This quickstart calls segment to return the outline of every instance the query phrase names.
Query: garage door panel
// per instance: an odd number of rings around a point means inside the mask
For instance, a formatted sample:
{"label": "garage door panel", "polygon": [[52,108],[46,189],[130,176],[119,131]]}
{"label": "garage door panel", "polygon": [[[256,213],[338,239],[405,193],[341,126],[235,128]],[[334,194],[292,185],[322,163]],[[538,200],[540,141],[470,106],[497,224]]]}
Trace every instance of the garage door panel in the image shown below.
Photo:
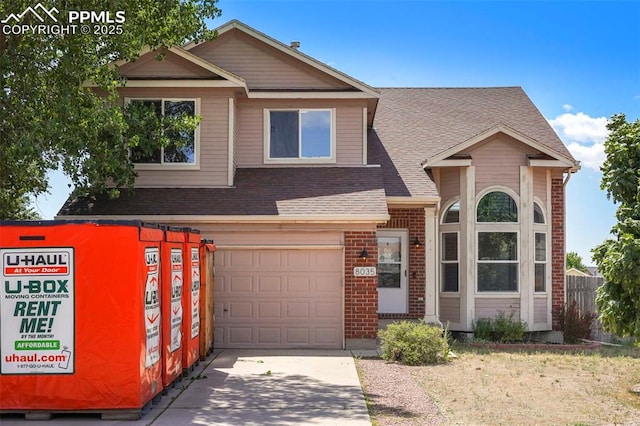
{"label": "garage door panel", "polygon": [[310,302],[286,302],[286,319],[310,319]]}
{"label": "garage door panel", "polygon": [[269,320],[278,319],[282,318],[282,303],[278,301],[274,301],[272,302],[257,302],[258,308],[258,315],[257,319],[264,319]]}
{"label": "garage door panel", "polygon": [[286,329],[286,343],[290,345],[301,344],[307,345],[310,344],[309,328],[295,327],[290,327]]}
{"label": "garage door panel", "polygon": [[286,277],[286,291],[289,293],[295,293],[297,292],[307,294],[311,291],[311,284],[309,276],[305,275],[291,275]]}
{"label": "garage door panel", "polygon": [[341,249],[237,249],[225,251],[221,249],[220,263],[216,262],[216,317],[215,340],[218,348],[262,348],[309,347],[340,348],[342,344],[343,255]]}
{"label": "garage door panel", "polygon": [[269,327],[271,328],[263,327],[258,328],[258,338],[257,343],[264,345],[276,345],[280,343],[282,339],[281,328],[277,327]]}

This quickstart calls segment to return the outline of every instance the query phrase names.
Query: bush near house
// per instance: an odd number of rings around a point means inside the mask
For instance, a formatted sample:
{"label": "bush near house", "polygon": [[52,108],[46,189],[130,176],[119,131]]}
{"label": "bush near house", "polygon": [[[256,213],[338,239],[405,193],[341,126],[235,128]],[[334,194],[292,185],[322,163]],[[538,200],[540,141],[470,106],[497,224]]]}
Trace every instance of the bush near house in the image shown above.
{"label": "bush near house", "polygon": [[590,339],[593,322],[596,317],[595,313],[587,311],[582,312],[575,301],[570,304],[563,306],[558,313],[560,328],[563,334],[564,343],[571,344],[578,343],[582,339]]}
{"label": "bush near house", "polygon": [[504,312],[500,312],[495,318],[483,318],[479,319],[473,323],[474,340],[504,343],[510,343],[521,342],[524,340],[527,327],[526,321],[518,321],[514,319],[514,313],[512,312],[507,316]]}
{"label": "bush near house", "polygon": [[423,322],[400,321],[388,325],[386,330],[380,330],[378,336],[382,343],[382,359],[389,361],[396,361],[408,365],[425,365],[443,363],[448,361],[449,355],[448,331],[434,325],[430,325]]}

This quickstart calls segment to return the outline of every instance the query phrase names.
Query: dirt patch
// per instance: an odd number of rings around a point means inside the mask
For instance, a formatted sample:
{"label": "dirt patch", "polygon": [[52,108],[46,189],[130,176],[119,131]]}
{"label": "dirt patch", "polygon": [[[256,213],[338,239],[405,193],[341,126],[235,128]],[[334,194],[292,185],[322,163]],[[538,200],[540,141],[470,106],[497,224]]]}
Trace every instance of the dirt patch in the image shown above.
{"label": "dirt patch", "polygon": [[532,351],[514,351],[467,348],[457,348],[458,357],[447,365],[409,367],[386,363],[380,360],[358,360],[363,385],[371,406],[375,425],[442,424],[587,424],[591,425],[610,424],[640,425],[640,397],[630,391],[633,385],[640,382],[640,353],[637,349],[618,351],[604,348],[582,352]]}

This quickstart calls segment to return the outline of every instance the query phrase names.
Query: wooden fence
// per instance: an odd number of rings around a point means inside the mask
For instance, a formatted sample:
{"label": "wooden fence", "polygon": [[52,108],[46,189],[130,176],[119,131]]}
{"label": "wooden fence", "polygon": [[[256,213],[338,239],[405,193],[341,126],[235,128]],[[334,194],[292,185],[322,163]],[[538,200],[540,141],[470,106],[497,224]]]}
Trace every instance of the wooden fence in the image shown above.
{"label": "wooden fence", "polygon": [[[574,301],[581,312],[592,312],[597,314],[597,310],[595,302],[596,292],[597,288],[604,283],[603,277],[594,277],[574,276],[566,275],[566,297],[567,305],[571,305]],[[604,332],[600,321],[596,318],[592,327],[592,331],[591,335],[594,340],[611,342],[613,336],[611,334]]]}

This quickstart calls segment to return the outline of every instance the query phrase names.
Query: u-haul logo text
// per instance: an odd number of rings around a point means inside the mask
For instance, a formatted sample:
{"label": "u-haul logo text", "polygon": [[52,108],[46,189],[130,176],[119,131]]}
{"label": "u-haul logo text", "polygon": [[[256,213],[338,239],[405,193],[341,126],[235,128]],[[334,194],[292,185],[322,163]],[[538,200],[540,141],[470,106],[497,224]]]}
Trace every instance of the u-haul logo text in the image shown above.
{"label": "u-haul logo text", "polygon": [[25,253],[13,254],[5,253],[3,260],[3,270],[5,276],[40,275],[69,275],[69,252],[50,251],[52,252]]}

